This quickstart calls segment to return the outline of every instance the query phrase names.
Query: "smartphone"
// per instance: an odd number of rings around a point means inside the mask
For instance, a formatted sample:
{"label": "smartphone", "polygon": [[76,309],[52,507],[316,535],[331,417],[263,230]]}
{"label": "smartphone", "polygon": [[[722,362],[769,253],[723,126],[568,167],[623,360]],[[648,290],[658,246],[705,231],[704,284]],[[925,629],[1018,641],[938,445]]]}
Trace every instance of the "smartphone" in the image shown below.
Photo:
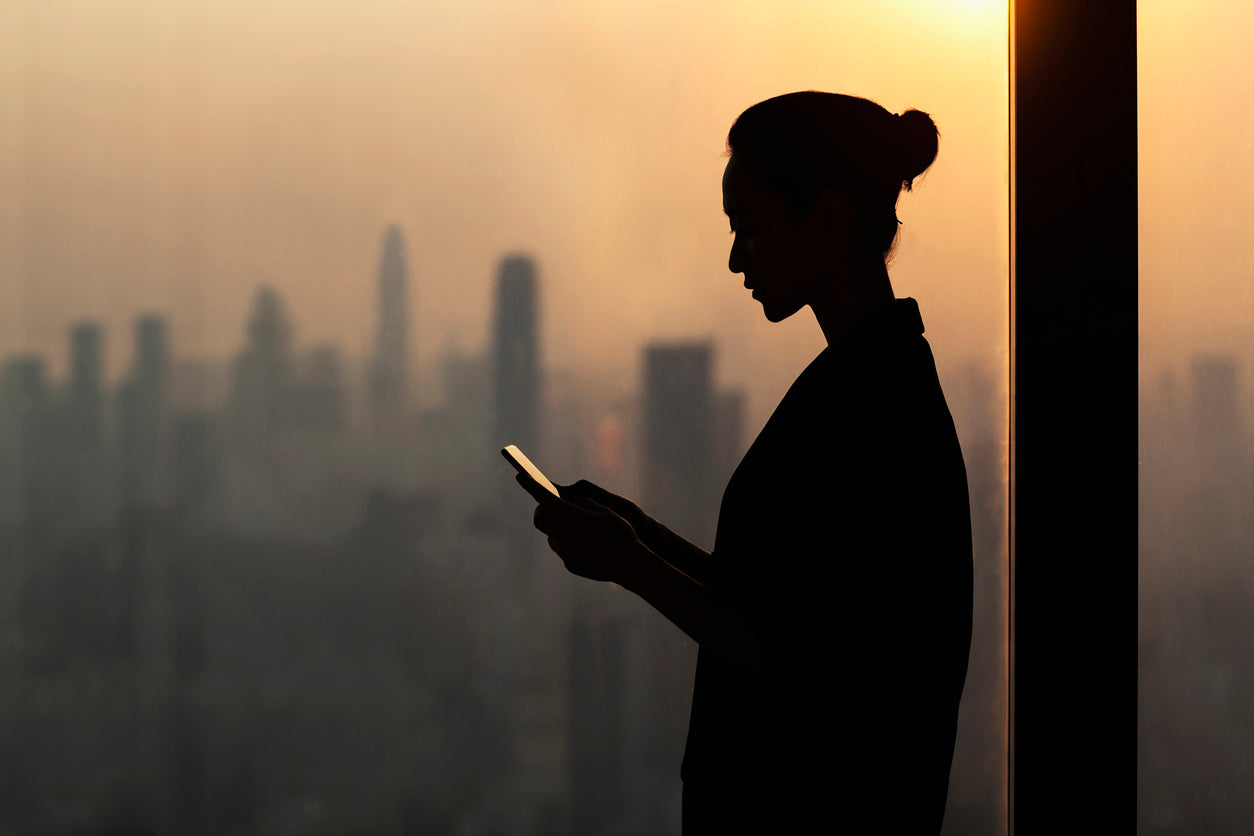
{"label": "smartphone", "polygon": [[521,473],[525,474],[554,496],[560,498],[560,494],[554,485],[529,459],[526,455],[521,452],[517,446],[511,444],[501,449],[502,455]]}

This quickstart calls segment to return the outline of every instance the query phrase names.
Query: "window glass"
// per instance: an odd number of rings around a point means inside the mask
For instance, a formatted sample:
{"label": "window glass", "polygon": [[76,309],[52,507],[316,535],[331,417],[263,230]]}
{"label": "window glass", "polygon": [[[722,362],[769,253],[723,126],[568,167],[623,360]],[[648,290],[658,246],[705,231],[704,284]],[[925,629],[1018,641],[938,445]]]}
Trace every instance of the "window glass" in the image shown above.
{"label": "window glass", "polygon": [[1253,774],[1248,753],[1254,743],[1254,725],[1248,708],[1254,685],[1248,625],[1254,609],[1254,582],[1249,559],[1254,552],[1254,518],[1251,514],[1251,384],[1254,306],[1254,67],[1244,38],[1254,25],[1254,9],[1247,4],[1209,0],[1197,3],[1144,2],[1138,4],[1140,343],[1140,499],[1138,833],[1240,832],[1254,824]]}
{"label": "window glass", "polygon": [[[580,2],[346,0],[80,3],[18,0],[0,5],[0,686],[0,831],[70,833],[119,826],[154,833],[676,833],[695,645],[634,597],[570,577],[530,525],[531,506],[498,449],[515,442],[557,483],[592,478],[709,548],[725,479],[823,339],[808,310],[773,326],[726,265],[730,243],[719,190],[727,128],[749,104],[795,89],[837,90],[932,114],[942,134],[938,161],[900,202],[901,234],[891,273],[896,295],[917,298],[967,460],[975,543],[975,627],[945,831],[1005,833],[1009,89],[1006,3]],[[1230,281],[1250,268],[1248,173],[1250,74],[1218,69],[1223,53],[1201,45],[1190,60],[1234,85],[1166,118],[1172,130],[1187,118],[1229,154],[1183,147],[1153,174],[1172,191],[1160,238],[1174,282],[1163,312],[1204,304],[1188,283]],[[1216,415],[1239,426],[1241,366],[1214,359],[1176,369],[1175,419],[1190,428],[1192,391],[1220,392]],[[1192,583],[1211,583],[1205,619],[1241,606],[1215,563],[1164,558]],[[697,463],[651,452],[644,439],[657,429],[714,440]],[[1202,330],[1236,337],[1245,307],[1234,289]],[[1206,700],[1237,692],[1241,667],[1207,662]],[[1197,499],[1208,532],[1236,532],[1240,509]],[[1143,645],[1167,661],[1197,658],[1177,634]],[[1190,634],[1218,660],[1231,649],[1218,630]],[[1190,440],[1230,465],[1223,435]],[[1190,171],[1214,190],[1194,199]],[[666,481],[681,464],[691,481]]]}

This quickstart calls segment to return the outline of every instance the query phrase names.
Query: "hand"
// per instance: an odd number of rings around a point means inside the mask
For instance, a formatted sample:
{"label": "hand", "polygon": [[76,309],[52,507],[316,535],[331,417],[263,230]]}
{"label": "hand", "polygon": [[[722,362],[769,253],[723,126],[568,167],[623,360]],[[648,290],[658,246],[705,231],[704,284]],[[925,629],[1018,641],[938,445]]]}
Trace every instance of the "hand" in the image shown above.
{"label": "hand", "polygon": [[[559,499],[545,492],[536,496],[538,502],[534,517],[535,527],[548,536],[549,545],[572,573],[593,580],[614,582],[624,585],[633,567],[647,552],[629,522],[604,505],[584,496]],[[525,487],[524,477],[520,473],[519,481]],[[567,489],[559,488],[565,495]]]}
{"label": "hand", "polygon": [[573,501],[580,498],[588,499],[608,509],[628,522],[636,530],[638,537],[644,528],[653,522],[635,503],[586,480],[581,480],[570,485],[558,486],[562,498]]}

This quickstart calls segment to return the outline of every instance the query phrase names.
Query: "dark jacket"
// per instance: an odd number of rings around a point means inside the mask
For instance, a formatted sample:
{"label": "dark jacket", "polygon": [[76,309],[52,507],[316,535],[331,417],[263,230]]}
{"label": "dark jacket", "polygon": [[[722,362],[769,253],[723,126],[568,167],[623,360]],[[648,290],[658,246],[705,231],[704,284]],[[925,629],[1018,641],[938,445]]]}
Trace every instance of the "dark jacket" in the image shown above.
{"label": "dark jacket", "polygon": [[968,492],[962,455],[915,300],[901,299],[872,313],[819,355],[796,380],[737,468],[724,493],[708,576],[699,580],[754,625],[766,658],[765,673],[750,674],[702,647],[699,654],[684,768],[684,834],[822,832],[937,834],[941,829],[971,635],[972,555]]}

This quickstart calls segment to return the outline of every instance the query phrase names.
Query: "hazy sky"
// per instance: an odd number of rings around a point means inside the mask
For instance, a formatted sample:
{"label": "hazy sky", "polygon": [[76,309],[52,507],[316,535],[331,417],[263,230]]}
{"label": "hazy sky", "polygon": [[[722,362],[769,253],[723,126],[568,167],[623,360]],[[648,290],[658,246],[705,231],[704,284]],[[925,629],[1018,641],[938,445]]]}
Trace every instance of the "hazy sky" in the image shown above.
{"label": "hazy sky", "polygon": [[655,338],[714,337],[722,383],[751,387],[753,413],[761,417],[822,342],[809,311],[773,327],[726,267],[729,239],[719,191],[726,129],[745,106],[781,92],[810,88],[865,94],[896,112],[913,106],[932,113],[943,135],[933,171],[899,205],[904,232],[892,273],[897,294],[918,297],[938,358],[1004,357],[1006,344],[1008,139],[1006,7],[998,2],[684,2],[637,0],[630,3],[371,0],[220,0],[216,2],[19,0],[0,6],[0,355],[39,350],[60,374],[69,324],[85,317],[105,322],[110,375],[129,364],[134,316],[153,310],[170,316],[175,356],[230,356],[239,346],[257,284],[272,283],[288,302],[301,348],[328,339],[355,356],[371,345],[376,303],[375,270],[385,225],[400,224],[409,255],[417,360],[424,364],[452,340],[471,351],[483,348],[497,261],[506,252],[531,252],[540,269],[545,364],[553,368],[602,369],[634,382],[642,341]]}
{"label": "hazy sky", "polygon": [[1236,351],[1248,367],[1254,359],[1254,62],[1248,46],[1254,29],[1254,5],[1244,0],[1155,0],[1138,2],[1139,97],[1140,309],[1142,356],[1151,373],[1162,362],[1177,365],[1192,352]]}

